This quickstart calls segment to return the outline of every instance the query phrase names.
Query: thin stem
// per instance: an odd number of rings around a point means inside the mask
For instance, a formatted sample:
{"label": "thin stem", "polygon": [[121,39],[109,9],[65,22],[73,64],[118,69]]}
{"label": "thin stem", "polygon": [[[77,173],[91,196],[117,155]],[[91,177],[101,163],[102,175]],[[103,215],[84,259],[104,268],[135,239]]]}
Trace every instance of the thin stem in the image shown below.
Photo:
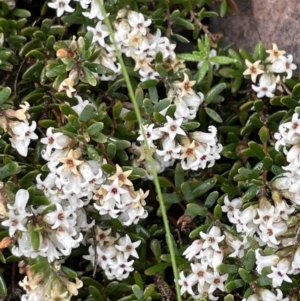
{"label": "thin stem", "polygon": [[98,0],[103,14],[105,17],[104,21],[110,33],[112,42],[115,48],[117,57],[122,69],[122,71],[128,90],[131,101],[132,101],[137,118],[144,140],[146,144],[147,155],[150,162],[151,170],[153,176],[156,189],[161,210],[164,225],[166,233],[166,237],[170,253],[175,282],[177,298],[178,301],[182,300],[180,293],[180,289],[178,281],[178,274],[176,260],[171,237],[171,233],[165,206],[164,203],[155,165],[150,148],[148,144],[146,135],[143,126],[143,122],[135,96],[128,73],[121,53],[118,47],[114,38],[114,33],[110,22],[107,16],[105,8],[101,0]]}

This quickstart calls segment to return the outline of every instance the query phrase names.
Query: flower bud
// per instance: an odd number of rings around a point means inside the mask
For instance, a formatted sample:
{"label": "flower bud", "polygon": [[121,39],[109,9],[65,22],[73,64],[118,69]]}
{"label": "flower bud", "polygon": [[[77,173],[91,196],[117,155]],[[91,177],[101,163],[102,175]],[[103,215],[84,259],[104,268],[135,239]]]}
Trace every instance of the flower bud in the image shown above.
{"label": "flower bud", "polygon": [[61,48],[57,50],[56,55],[58,58],[64,58],[68,56],[68,50],[65,48]]}

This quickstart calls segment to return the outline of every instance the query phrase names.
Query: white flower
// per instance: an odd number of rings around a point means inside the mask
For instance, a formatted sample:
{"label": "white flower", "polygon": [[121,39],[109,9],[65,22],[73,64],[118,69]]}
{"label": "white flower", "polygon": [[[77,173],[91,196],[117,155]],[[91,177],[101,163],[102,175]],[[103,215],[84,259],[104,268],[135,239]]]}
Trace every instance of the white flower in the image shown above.
{"label": "white flower", "polygon": [[281,242],[276,239],[276,237],[281,235],[285,233],[288,229],[286,223],[284,222],[279,222],[275,223],[273,222],[273,218],[270,218],[267,223],[263,224],[260,224],[259,229],[261,230],[260,237],[261,241],[268,244],[268,246],[274,247],[280,243]]}
{"label": "white flower", "polygon": [[128,191],[120,187],[119,182],[117,177],[110,185],[102,185],[102,186],[108,193],[105,198],[105,200],[108,200],[113,199],[118,203],[120,204],[121,202],[121,195],[127,193],[128,193]]}
{"label": "white flower", "polygon": [[168,138],[167,138],[162,141],[163,150],[160,150],[156,149],[156,153],[163,158],[164,161],[167,162],[171,161],[173,159],[178,159],[180,156],[181,147],[180,145],[176,145],[175,141],[173,141]]}
{"label": "white flower", "polygon": [[[153,141],[161,138],[161,134],[159,133],[159,129],[157,128],[153,129],[153,128],[155,125],[156,124],[152,124],[148,125],[145,125],[144,128],[145,135],[149,146],[153,146]],[[139,141],[144,141],[144,138],[142,134],[136,139]]]}
{"label": "white flower", "polygon": [[283,298],[283,294],[281,290],[280,289],[276,289],[277,293],[277,296],[272,292],[270,290],[264,289],[260,289],[259,291],[261,298],[262,301],[289,301],[289,297]]}
{"label": "white flower", "polygon": [[139,33],[143,34],[141,35],[146,35],[147,31],[147,27],[149,27],[151,23],[151,19],[149,19],[145,21],[143,14],[134,11],[130,11],[128,14],[128,21],[130,25],[133,29],[130,34],[131,35],[135,35]]}
{"label": "white flower", "polygon": [[264,267],[269,267],[275,265],[279,262],[280,258],[279,256],[274,254],[275,255],[264,256],[260,255],[259,250],[260,249],[256,249],[255,252],[256,258],[256,262],[257,266],[256,269],[259,274],[261,274]]}
{"label": "white flower", "polygon": [[221,208],[223,213],[224,212],[227,213],[228,216],[233,217],[233,214],[235,210],[240,209],[243,203],[241,198],[236,198],[229,201],[228,195],[225,195],[224,200],[224,204]]}
{"label": "white flower", "polygon": [[57,10],[57,17],[60,17],[65,13],[63,12],[67,12],[71,13],[75,11],[74,10],[69,4],[71,0],[52,0],[52,2],[47,4],[49,7]]}
{"label": "white flower", "polygon": [[195,293],[193,291],[192,287],[195,283],[195,279],[194,279],[193,275],[189,275],[188,277],[185,277],[184,272],[182,271],[179,276],[180,276],[178,282],[178,283],[181,287],[180,292],[182,296],[185,292],[188,292],[191,296],[195,295]]}
{"label": "white flower", "polygon": [[276,88],[276,81],[273,81],[272,76],[273,75],[269,74],[265,73],[264,75],[263,73],[259,80],[259,86],[252,85],[252,89],[256,92],[257,92],[257,97],[260,98],[264,97],[265,96],[270,98],[274,96],[274,92]]}
{"label": "white flower", "polygon": [[281,286],[282,282],[285,281],[291,283],[292,283],[292,280],[288,277],[287,272],[288,272],[290,267],[290,263],[287,259],[283,258],[278,263],[276,267],[272,266],[271,265],[272,273],[271,273],[266,276],[272,279],[272,286],[275,287]]}
{"label": "white flower", "polygon": [[127,233],[125,237],[121,237],[118,241],[118,243],[119,244],[115,245],[116,249],[122,252],[123,253],[126,260],[131,256],[136,257],[134,258],[139,258],[136,248],[140,245],[141,241],[137,241],[133,243],[132,242],[129,236],[128,237]]}
{"label": "white flower", "polygon": [[[82,15],[90,19],[94,19],[96,18],[100,20],[104,20],[105,16],[103,14],[101,10],[100,1],[101,1],[103,6],[103,2],[102,0],[91,0],[91,3],[90,12],[82,12]],[[107,16],[109,15],[108,13]],[[86,1],[88,0],[84,0]]]}
{"label": "white flower", "polygon": [[208,234],[205,233],[201,231],[200,234],[201,238],[202,238],[205,240],[203,245],[203,249],[210,247],[215,250],[218,251],[220,250],[219,246],[219,242],[223,241],[225,236],[223,234],[221,237],[221,231],[219,227],[213,226],[210,230]]}
{"label": "white flower", "polygon": [[105,39],[109,34],[109,32],[106,25],[101,23],[103,22],[101,21],[99,21],[94,28],[90,26],[87,27],[87,30],[92,32],[93,34],[93,43],[98,42],[100,46],[105,47]]}
{"label": "white flower", "polygon": [[121,280],[125,279],[130,275],[128,274],[134,270],[134,268],[132,267],[134,260],[132,260],[128,262],[122,254],[123,253],[118,253],[116,257],[116,262],[113,266],[112,264],[112,271],[116,278],[116,279]]}
{"label": "white flower", "polygon": [[199,254],[201,252],[203,244],[203,240],[198,239],[198,240],[193,241],[193,243],[183,252],[183,256],[189,261],[191,261],[195,255]]}
{"label": "white flower", "polygon": [[291,264],[291,271],[290,269],[289,273],[294,275],[299,274],[300,270],[300,247],[298,247],[294,255],[293,260]]}
{"label": "white flower", "polygon": [[193,280],[196,282],[200,282],[198,283],[202,286],[204,286],[204,283],[213,278],[214,276],[213,274],[208,271],[208,264],[206,263],[194,263],[196,264],[191,263],[191,268],[193,273],[191,275],[191,280]]}
{"label": "white flower", "polygon": [[13,210],[17,210],[19,214],[23,214],[26,213],[26,210],[25,210],[27,203],[29,199],[29,193],[27,190],[21,189],[16,193],[15,197],[15,201],[13,206],[9,204],[7,204],[8,209]]}
{"label": "white flower", "polygon": [[290,54],[286,56],[288,57],[283,56],[279,56],[279,59],[273,62],[270,70],[276,73],[282,73],[286,72],[287,74],[286,78],[288,79],[292,77],[292,71],[296,69],[297,69],[297,67],[296,65],[292,63],[293,59],[293,56]]}
{"label": "white flower", "polygon": [[68,146],[68,145],[70,141],[69,137],[65,136],[64,134],[60,132],[56,133],[53,133],[53,127],[49,127],[46,133],[47,137],[43,138],[39,141],[42,141],[40,142],[46,145],[46,152],[50,155],[52,151],[53,147],[55,149],[62,149]]}
{"label": "white flower", "polygon": [[12,237],[17,230],[26,232],[27,231],[28,231],[26,227],[23,225],[25,224],[27,220],[27,216],[29,216],[29,214],[25,213],[18,215],[15,214],[13,209],[8,212],[8,219],[2,222],[1,224],[4,226],[10,227],[9,228],[9,236],[11,236]]}
{"label": "white flower", "polygon": [[175,120],[168,116],[166,116],[168,122],[163,125],[165,126],[158,129],[162,132],[166,132],[169,136],[170,140],[174,140],[176,135],[181,135],[186,136],[186,134],[183,129],[180,128],[181,125],[183,121],[183,118]]}
{"label": "white flower", "polygon": [[228,278],[228,274],[221,275],[215,270],[212,278],[207,279],[207,281],[210,285],[210,287],[208,291],[209,293],[213,293],[216,289],[219,289],[221,291],[225,291],[225,288],[224,283],[227,279]]}

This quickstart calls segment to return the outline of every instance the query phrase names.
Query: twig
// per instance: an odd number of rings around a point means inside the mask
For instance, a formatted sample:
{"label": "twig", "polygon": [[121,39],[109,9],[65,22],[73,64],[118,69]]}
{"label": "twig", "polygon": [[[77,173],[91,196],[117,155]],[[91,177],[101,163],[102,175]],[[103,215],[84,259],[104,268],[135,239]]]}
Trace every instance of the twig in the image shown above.
{"label": "twig", "polygon": [[17,71],[14,83],[14,95],[17,95],[17,86],[18,80],[20,73],[21,70],[27,58],[24,58],[21,63]]}
{"label": "twig", "polygon": [[166,0],[167,6],[166,13],[167,29],[166,35],[169,39],[171,37],[172,33],[172,23],[170,19],[170,5],[169,0]]}

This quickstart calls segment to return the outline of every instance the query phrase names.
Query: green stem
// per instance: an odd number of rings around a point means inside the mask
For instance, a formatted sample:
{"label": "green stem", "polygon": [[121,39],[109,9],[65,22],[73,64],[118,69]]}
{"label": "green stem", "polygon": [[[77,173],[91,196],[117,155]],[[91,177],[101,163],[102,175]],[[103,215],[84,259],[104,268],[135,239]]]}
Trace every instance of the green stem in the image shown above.
{"label": "green stem", "polygon": [[148,158],[150,162],[151,169],[154,180],[153,180],[155,185],[161,210],[164,225],[166,233],[167,243],[169,248],[175,281],[176,291],[177,297],[177,301],[181,301],[180,288],[178,282],[178,274],[176,261],[173,246],[169,224],[162,194],[154,161],[146,136],[143,125],[142,117],[140,113],[138,105],[136,101],[135,96],[128,73],[120,51],[115,41],[114,36],[114,32],[112,28],[111,24],[109,20],[106,16],[106,11],[104,6],[101,0],[98,0],[103,14],[105,17],[104,21],[110,33],[112,40],[112,42],[115,48],[117,57],[122,69],[122,73],[126,82],[127,87],[131,101],[132,101],[137,118],[146,146]]}

